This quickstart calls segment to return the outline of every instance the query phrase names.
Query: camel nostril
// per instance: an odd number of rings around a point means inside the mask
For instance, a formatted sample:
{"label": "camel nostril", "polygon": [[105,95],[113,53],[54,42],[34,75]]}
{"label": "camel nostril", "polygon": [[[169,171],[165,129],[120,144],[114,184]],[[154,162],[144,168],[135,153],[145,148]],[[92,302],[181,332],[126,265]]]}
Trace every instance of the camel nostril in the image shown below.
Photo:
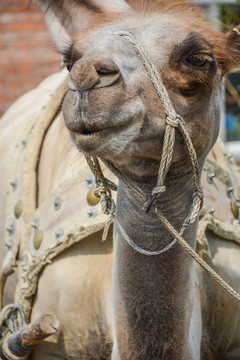
{"label": "camel nostril", "polygon": [[83,91],[92,90],[95,88],[101,88],[109,86],[113,84],[119,79],[120,73],[118,66],[109,58],[101,58],[96,60],[83,57],[74,64],[70,73],[69,88],[73,91]]}
{"label": "camel nostril", "polygon": [[114,75],[118,73],[118,70],[107,70],[103,69],[105,70],[98,69],[100,70],[96,70],[98,75],[101,77],[105,76],[109,76]]}
{"label": "camel nostril", "polygon": [[99,77],[100,81],[95,87],[98,88],[106,87],[112,85],[118,80],[120,75],[120,71],[119,70],[107,69],[109,70],[103,69],[96,69],[96,71]]}

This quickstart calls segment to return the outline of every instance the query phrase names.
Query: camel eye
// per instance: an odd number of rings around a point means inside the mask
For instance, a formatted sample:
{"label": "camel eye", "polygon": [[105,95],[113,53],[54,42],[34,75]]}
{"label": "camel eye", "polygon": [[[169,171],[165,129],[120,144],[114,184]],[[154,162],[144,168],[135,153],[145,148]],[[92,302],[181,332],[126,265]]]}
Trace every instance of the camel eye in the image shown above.
{"label": "camel eye", "polygon": [[74,65],[69,63],[65,65],[68,71],[70,72],[73,66]]}
{"label": "camel eye", "polygon": [[186,60],[187,62],[196,67],[202,68],[206,66],[208,63],[213,61],[213,59],[210,55],[206,54],[192,54],[194,55],[190,55]]}
{"label": "camel eye", "polygon": [[61,69],[64,69],[65,68],[70,72],[74,64],[74,63],[64,59],[62,64]]}

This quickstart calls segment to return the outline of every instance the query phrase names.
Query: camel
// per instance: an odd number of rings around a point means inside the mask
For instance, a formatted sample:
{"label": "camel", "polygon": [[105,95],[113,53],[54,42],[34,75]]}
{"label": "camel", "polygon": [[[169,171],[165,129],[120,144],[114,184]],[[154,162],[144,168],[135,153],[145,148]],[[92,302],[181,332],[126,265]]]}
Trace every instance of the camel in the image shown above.
{"label": "camel", "polygon": [[[58,329],[32,350],[29,359],[36,360],[51,359],[180,360],[240,359],[240,314],[238,302],[206,273],[179,244],[156,215],[156,210],[164,215],[179,233],[193,202],[194,178],[183,133],[178,128],[180,115],[184,122],[196,153],[199,175],[203,174],[205,198],[212,198],[215,203],[215,215],[203,205],[200,216],[207,223],[197,241],[199,222],[197,214],[182,235],[192,249],[197,249],[202,256],[236,291],[240,292],[239,237],[239,210],[234,223],[230,224],[231,210],[225,203],[231,201],[232,211],[235,215],[238,208],[234,193],[239,190],[238,176],[233,169],[231,157],[225,156],[218,143],[209,154],[217,139],[221,107],[222,77],[239,65],[240,28],[235,28],[225,34],[215,31],[190,5],[176,1],[77,1],[40,1],[46,20],[68,72],[68,89],[58,85],[67,79],[65,73],[52,77],[44,86],[55,86],[55,93],[50,96],[58,105],[62,104],[62,113],[56,117],[56,108],[52,111],[51,99],[44,94],[49,105],[42,119],[55,117],[54,122],[39,126],[45,140],[39,146],[41,153],[37,163],[37,180],[36,195],[26,191],[28,199],[33,197],[39,206],[31,230],[23,229],[30,239],[28,246],[19,243],[17,264],[19,277],[31,276],[39,264],[38,281],[31,277],[25,288],[17,287],[15,299],[20,299],[23,291],[32,299],[24,309],[30,322],[47,313],[54,313],[59,322]],[[102,224],[107,219],[101,214],[97,223],[79,227],[76,233],[69,234],[69,246],[63,247],[61,240],[65,232],[63,225],[55,233],[59,252],[45,260],[41,247],[47,251],[48,242],[53,241],[48,232],[67,219],[73,224],[78,221],[75,215],[80,207],[84,208],[83,195],[79,193],[85,178],[91,183],[83,155],[89,160],[99,158],[119,176],[112,246],[111,229],[105,242],[101,242]],[[165,107],[131,41],[145,50],[158,71],[177,117],[169,120]],[[163,149],[166,120],[175,130],[175,142],[169,165],[157,194],[152,192],[156,187],[161,159],[167,153]],[[64,193],[66,187],[72,202],[72,208],[66,208],[56,220],[50,221],[53,212],[64,208]],[[55,190],[61,183],[74,177],[80,180],[75,189],[69,181],[60,197]],[[22,218],[21,201],[14,208],[17,225]],[[11,196],[16,200],[14,196],[23,185],[16,181],[11,184]],[[44,90],[43,85],[31,95],[32,104]],[[33,120],[29,132],[37,140],[36,125]],[[223,221],[229,222],[222,232],[218,229]],[[8,233],[13,237],[16,229],[10,226]],[[6,131],[7,137],[13,130],[14,123]],[[2,177],[2,188],[6,188],[7,179]],[[151,200],[146,208],[142,198]],[[37,288],[31,289],[31,281],[37,283]],[[28,138],[22,145],[24,149],[28,146]],[[29,151],[29,163],[34,158]],[[216,197],[221,193],[223,201]],[[92,209],[89,217],[95,217]],[[229,177],[234,186],[230,188]],[[30,212],[26,215],[32,221]],[[106,169],[107,176],[113,178]]]}

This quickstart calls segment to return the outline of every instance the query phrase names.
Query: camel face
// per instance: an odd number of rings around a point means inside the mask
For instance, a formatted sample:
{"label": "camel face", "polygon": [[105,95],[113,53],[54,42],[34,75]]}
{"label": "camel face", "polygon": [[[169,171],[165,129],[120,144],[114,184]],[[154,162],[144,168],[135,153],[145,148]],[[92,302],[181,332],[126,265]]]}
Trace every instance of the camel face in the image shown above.
{"label": "camel face", "polygon": [[[110,26],[89,35],[83,40],[75,41],[71,47],[65,51],[65,61],[70,71],[69,89],[63,105],[63,112],[65,121],[75,143],[80,150],[93,154],[111,161],[122,171],[138,177],[148,177],[157,171],[162,152],[162,147],[166,116],[161,102],[138,56],[127,39],[117,35],[120,30],[128,31],[134,35],[139,43],[144,46],[153,62],[156,66],[168,91],[175,109],[183,118],[186,122],[200,161],[204,158],[215,141],[218,133],[219,111],[221,95],[221,72],[211,42],[190,22],[178,20],[171,15],[152,16],[143,21],[139,19],[132,24],[130,20],[125,20],[123,24]],[[177,132],[177,136],[173,159],[173,163],[180,163],[186,158],[186,154],[180,133]]]}

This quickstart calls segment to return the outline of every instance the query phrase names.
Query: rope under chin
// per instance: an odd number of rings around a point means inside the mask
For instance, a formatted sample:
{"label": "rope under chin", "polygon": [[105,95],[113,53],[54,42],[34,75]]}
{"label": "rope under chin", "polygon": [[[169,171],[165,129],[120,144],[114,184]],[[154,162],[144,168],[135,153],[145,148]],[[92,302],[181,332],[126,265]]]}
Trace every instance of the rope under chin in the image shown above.
{"label": "rope under chin", "polygon": [[[194,260],[210,274],[216,282],[220,284],[228,293],[240,302],[240,295],[225,282],[187,243],[182,236],[186,228],[193,224],[197,218],[202,205],[203,197],[203,193],[200,178],[200,173],[196,153],[185,122],[181,116],[177,114],[172,104],[171,100],[158,71],[144,48],[137,41],[133,35],[127,32],[122,31],[114,34],[125,37],[130,42],[141,61],[153,84],[162,103],[166,114],[166,128],[164,136],[162,156],[159,168],[156,185],[152,191],[151,197],[147,198],[140,188],[129,179],[125,178],[111,162],[104,160],[103,161],[107,166],[144,205],[144,209],[148,212],[152,210],[157,217],[164,225],[169,232],[173,235],[174,239],[172,242],[162,249],[157,251],[148,251],[141,248],[128,236],[120,224],[115,220],[116,225],[121,232],[124,238],[133,249],[144,255],[158,255],[167,251],[177,242],[192,256]],[[193,181],[194,189],[191,206],[188,214],[185,219],[179,232],[177,232],[154,203],[161,194],[166,191],[166,187],[164,183],[166,175],[171,165],[175,140],[175,132],[177,128],[180,131],[186,146],[193,174]],[[111,190],[116,190],[116,185],[104,177],[99,161],[96,157],[92,157],[85,154],[86,159],[90,167],[96,178],[97,188],[96,194],[101,200],[102,208],[103,212],[109,216],[104,229],[103,236],[103,240],[106,240],[108,231],[115,214],[115,205],[111,195]]]}

